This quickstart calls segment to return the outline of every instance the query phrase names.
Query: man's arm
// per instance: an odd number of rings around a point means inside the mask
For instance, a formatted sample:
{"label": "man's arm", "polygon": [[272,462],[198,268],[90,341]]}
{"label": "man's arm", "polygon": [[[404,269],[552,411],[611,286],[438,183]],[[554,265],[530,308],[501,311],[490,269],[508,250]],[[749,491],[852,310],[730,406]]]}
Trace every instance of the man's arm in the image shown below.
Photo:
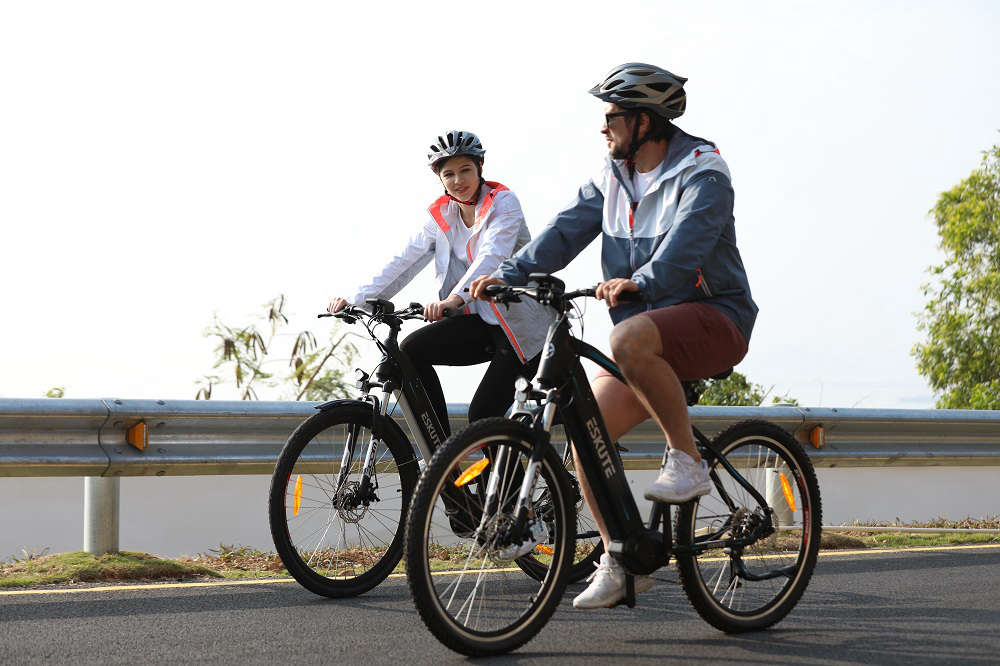
{"label": "man's arm", "polygon": [[631,279],[638,285],[646,301],[657,301],[691,283],[709,251],[715,246],[723,229],[733,219],[733,191],[728,177],[717,171],[704,171],[694,176],[686,186],[681,196],[673,225],[648,262],[637,269]]}
{"label": "man's arm", "polygon": [[507,284],[522,285],[527,283],[529,274],[536,272],[552,273],[563,268],[593,240],[601,233],[604,198],[597,186],[591,180],[579,189],[576,198],[551,221],[540,234],[509,259],[503,262],[493,274]]}

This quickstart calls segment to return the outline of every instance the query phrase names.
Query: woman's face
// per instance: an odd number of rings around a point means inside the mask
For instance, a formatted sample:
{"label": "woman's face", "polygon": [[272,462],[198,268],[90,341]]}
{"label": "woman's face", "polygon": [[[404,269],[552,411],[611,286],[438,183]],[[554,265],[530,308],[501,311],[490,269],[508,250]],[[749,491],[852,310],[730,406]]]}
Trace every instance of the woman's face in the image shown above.
{"label": "woman's face", "polygon": [[447,192],[454,197],[463,201],[468,201],[473,199],[479,185],[479,176],[476,164],[472,159],[466,156],[456,156],[446,161],[439,171],[438,174]]}

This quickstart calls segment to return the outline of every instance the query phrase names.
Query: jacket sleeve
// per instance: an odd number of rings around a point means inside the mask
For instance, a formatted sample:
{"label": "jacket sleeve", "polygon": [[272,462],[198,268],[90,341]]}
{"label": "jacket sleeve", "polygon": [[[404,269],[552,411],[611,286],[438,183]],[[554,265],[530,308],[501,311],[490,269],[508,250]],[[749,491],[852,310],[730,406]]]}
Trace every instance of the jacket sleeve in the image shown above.
{"label": "jacket sleeve", "polygon": [[523,247],[512,257],[502,263],[493,275],[512,285],[522,285],[527,283],[529,274],[537,272],[552,273],[562,269],[601,233],[604,197],[592,180],[578,190],[577,197],[547,225],[537,237]]}
{"label": "jacket sleeve", "polygon": [[468,294],[466,290],[471,282],[479,276],[492,274],[504,260],[512,256],[521,228],[526,223],[518,200],[512,192],[507,191],[494,204],[495,208],[492,217],[480,234],[476,252],[469,268],[451,291],[451,295],[457,295],[468,301]]}
{"label": "jacket sleeve", "polygon": [[411,236],[402,250],[396,253],[368,283],[360,286],[350,300],[354,306],[364,306],[366,298],[379,298],[390,299],[415,277],[429,262],[434,256],[437,225],[430,217],[418,232]]}
{"label": "jacket sleeve", "polygon": [[733,191],[728,177],[717,171],[703,171],[692,177],[682,192],[673,224],[647,263],[639,267],[631,278],[639,287],[646,301],[659,301],[679,292],[695,283],[697,270],[701,268],[706,255],[714,248],[723,230],[733,219]]}

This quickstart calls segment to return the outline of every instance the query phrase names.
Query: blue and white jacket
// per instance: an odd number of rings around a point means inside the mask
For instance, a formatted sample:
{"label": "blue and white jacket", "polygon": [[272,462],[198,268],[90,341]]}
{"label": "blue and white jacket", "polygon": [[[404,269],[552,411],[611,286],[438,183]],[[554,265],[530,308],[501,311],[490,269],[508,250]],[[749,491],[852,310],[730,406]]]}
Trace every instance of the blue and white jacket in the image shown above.
{"label": "blue and white jacket", "polygon": [[604,279],[627,278],[638,284],[643,302],[621,304],[609,311],[615,324],[644,310],[656,309],[687,302],[700,302],[716,307],[733,320],[748,342],[757,313],[736,241],[733,212],[733,194],[728,167],[714,144],[678,130],[669,142],[660,175],[642,198],[636,202],[624,162],[608,158],[600,173],[581,187],[576,198],[532,241],[500,266],[493,274],[511,285],[525,284],[531,272],[551,273],[562,269],[599,234],[603,233],[602,264]]}

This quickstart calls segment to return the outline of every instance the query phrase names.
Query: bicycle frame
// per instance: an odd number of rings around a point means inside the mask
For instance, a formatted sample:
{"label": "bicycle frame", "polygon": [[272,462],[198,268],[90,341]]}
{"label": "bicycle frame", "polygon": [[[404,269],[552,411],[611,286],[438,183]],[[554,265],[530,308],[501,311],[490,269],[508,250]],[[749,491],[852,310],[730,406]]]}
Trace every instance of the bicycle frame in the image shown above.
{"label": "bicycle frame", "polygon": [[[543,442],[549,443],[548,435],[557,411],[572,442],[582,472],[589,484],[610,536],[609,553],[624,564],[630,574],[648,574],[667,563],[672,552],[677,552],[672,540],[669,505],[654,503],[648,527],[640,517],[637,505],[628,484],[620,455],[608,432],[580,360],[584,358],[592,361],[624,383],[625,379],[617,365],[599,350],[572,335],[568,319],[564,314],[550,327],[535,380],[544,394],[543,409],[534,411],[534,427],[544,433]],[[767,506],[766,500],[721,454],[713,449],[709,440],[694,426],[693,432],[700,451],[710,465],[717,460],[736,481],[762,506]],[[519,532],[527,522],[529,501],[542,451],[533,452],[518,500],[514,531]],[[725,490],[714,468],[710,474],[724,502],[733,509],[735,503]],[[722,545],[722,541],[706,540],[691,549],[699,551]],[[492,477],[487,492],[487,505],[492,502]],[[657,528],[662,520],[662,532]]]}

